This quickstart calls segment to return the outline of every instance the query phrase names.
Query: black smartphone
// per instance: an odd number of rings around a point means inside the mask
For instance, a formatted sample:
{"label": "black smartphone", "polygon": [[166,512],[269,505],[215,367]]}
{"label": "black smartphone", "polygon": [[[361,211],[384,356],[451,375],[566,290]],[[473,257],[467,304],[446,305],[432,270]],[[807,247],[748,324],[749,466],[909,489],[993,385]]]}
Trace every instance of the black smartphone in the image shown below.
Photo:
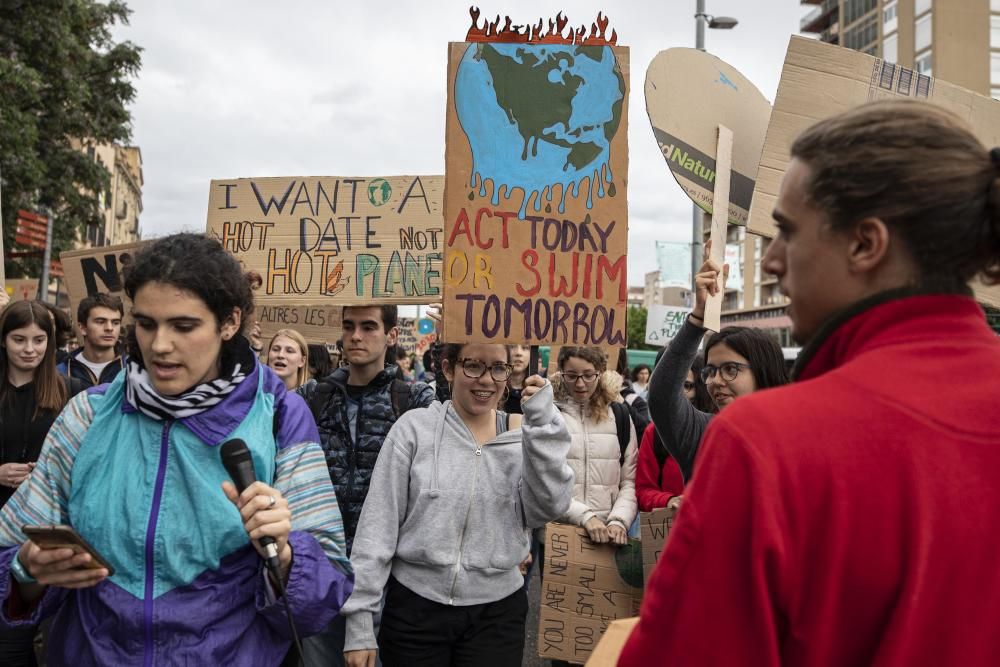
{"label": "black smartphone", "polygon": [[86,567],[90,569],[106,569],[110,577],[115,571],[113,566],[73,528],[67,525],[26,525],[22,527],[24,533],[30,540],[43,549],[68,548],[73,550],[75,554],[80,553],[88,553],[92,559]]}

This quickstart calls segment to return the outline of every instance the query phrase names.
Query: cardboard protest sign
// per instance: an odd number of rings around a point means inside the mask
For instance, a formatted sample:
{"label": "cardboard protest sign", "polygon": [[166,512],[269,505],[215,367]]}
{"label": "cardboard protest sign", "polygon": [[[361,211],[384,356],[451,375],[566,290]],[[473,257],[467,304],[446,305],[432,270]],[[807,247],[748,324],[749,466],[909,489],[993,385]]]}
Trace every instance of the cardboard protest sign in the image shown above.
{"label": "cardboard protest sign", "polygon": [[416,321],[416,330],[415,337],[414,352],[418,357],[422,357],[423,355],[437,339],[437,333],[435,321],[429,318],[421,318]]}
{"label": "cardboard protest sign", "polygon": [[[768,126],[754,191],[748,228],[752,233],[774,238],[776,231],[771,215],[775,205],[780,183],[790,161],[790,147],[796,137],[814,123],[870,101],[899,98],[910,98],[935,104],[947,109],[966,122],[978,139],[987,147],[1000,146],[1000,102],[939,79],[935,79],[864,53],[823,43],[816,40],[793,36],[790,40],[770,122]],[[1000,308],[1000,287],[986,287],[979,283],[974,286],[978,300]]]}
{"label": "cardboard protest sign", "polygon": [[692,284],[691,275],[691,243],[685,243],[656,241],[657,261],[659,272],[659,287],[675,287],[690,288]]}
{"label": "cardboard protest sign", "polygon": [[752,83],[728,63],[706,52],[688,48],[673,48],[658,53],[647,69],[645,84],[646,107],[655,138],[674,177],[694,203],[710,214],[713,210],[713,192],[716,179],[716,155],[719,124],[728,127],[734,134],[728,223],[743,225],[747,222],[757,169],[771,108],[767,100]]}
{"label": "cardboard protest sign", "polygon": [[643,577],[644,586],[647,582],[664,548],[666,540],[672,528],[678,512],[675,507],[658,509],[651,512],[640,512],[640,534],[642,549]]}
{"label": "cardboard protest sign", "polygon": [[416,319],[408,317],[398,317],[397,324],[398,333],[396,346],[411,355],[416,353],[416,344],[417,340],[416,333]]}
{"label": "cardboard protest sign", "polygon": [[565,524],[551,523],[546,526],[544,576],[542,585],[538,643],[539,656],[548,659],[560,659],[580,664],[585,662],[612,621],[637,616],[642,594],[641,548],[637,539],[622,547],[591,542],[584,528]]}
{"label": "cardboard protest sign", "polygon": [[627,191],[628,50],[597,38],[576,42],[552,34],[540,42],[450,44],[446,136],[444,339],[450,342],[494,342],[567,345],[625,345],[626,339]]}
{"label": "cardboard protest sign", "polygon": [[131,262],[134,254],[149,242],[137,242],[112,246],[108,246],[69,251],[60,253],[60,259],[63,265],[68,294],[73,308],[86,296],[102,292],[118,296],[127,301],[123,292],[122,277],[122,269]]}
{"label": "cardboard protest sign", "polygon": [[443,251],[441,207],[443,180],[440,176],[400,176],[371,178],[309,177],[253,178],[211,181],[206,234],[217,239],[249,269],[259,272],[264,282],[254,299],[261,305],[340,304],[420,304],[440,298],[440,265]]}
{"label": "cardboard protest sign", "polygon": [[683,326],[687,316],[692,310],[692,308],[671,306],[653,305],[647,313],[645,344],[664,347],[677,335]]}
{"label": "cardboard protest sign", "polygon": [[5,290],[10,297],[12,301],[16,301],[33,300],[37,298],[38,286],[38,279],[12,279],[5,282],[4,286]]}
{"label": "cardboard protest sign", "polygon": [[631,633],[635,628],[639,621],[638,617],[612,621],[593,652],[585,664],[585,667],[614,667],[618,664],[621,653]]}
{"label": "cardboard protest sign", "polygon": [[[318,304],[313,305],[257,305],[252,318],[260,323],[262,340],[265,347],[278,331],[284,329],[293,329],[301,333],[309,344],[324,344],[333,343],[342,337],[342,306]],[[255,296],[260,292],[255,292]]]}

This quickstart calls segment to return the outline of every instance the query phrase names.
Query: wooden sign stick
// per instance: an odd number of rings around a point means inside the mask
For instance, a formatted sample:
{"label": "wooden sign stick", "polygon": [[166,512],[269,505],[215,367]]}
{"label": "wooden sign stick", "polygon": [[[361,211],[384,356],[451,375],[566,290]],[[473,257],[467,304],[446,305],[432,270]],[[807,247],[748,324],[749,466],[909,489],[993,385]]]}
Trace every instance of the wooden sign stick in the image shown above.
{"label": "wooden sign stick", "polygon": [[[711,220],[711,259],[722,268],[724,263],[727,232],[730,191],[730,180],[733,144],[733,133],[727,126],[719,125],[712,213]],[[723,276],[719,275],[719,289],[715,296],[710,296],[706,304],[704,320],[705,328],[716,333],[721,330],[721,314],[725,283]]]}

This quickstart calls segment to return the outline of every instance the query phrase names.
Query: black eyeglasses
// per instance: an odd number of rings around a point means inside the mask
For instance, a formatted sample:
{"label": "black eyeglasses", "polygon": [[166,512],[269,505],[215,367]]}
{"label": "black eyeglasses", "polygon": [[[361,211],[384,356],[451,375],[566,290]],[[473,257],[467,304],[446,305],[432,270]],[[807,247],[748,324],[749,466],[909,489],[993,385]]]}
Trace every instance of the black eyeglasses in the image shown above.
{"label": "black eyeglasses", "polygon": [[693,382],[685,381],[683,384],[683,389],[686,391],[691,391],[695,389],[695,383]]}
{"label": "black eyeglasses", "polygon": [[464,375],[468,378],[473,379],[480,379],[488,370],[492,379],[498,382],[504,382],[509,378],[512,373],[512,365],[501,362],[496,362],[489,366],[481,360],[468,358],[460,358],[456,363],[462,367]]}
{"label": "black eyeglasses", "polygon": [[571,385],[575,384],[582,379],[587,385],[594,383],[598,378],[600,374],[592,371],[590,372],[581,373],[569,372],[563,372],[560,374],[561,378]]}
{"label": "black eyeglasses", "polygon": [[741,370],[752,368],[749,364],[734,362],[724,362],[719,366],[707,365],[702,369],[700,374],[703,381],[707,381],[712,378],[719,372],[725,381],[734,381],[737,377]]}

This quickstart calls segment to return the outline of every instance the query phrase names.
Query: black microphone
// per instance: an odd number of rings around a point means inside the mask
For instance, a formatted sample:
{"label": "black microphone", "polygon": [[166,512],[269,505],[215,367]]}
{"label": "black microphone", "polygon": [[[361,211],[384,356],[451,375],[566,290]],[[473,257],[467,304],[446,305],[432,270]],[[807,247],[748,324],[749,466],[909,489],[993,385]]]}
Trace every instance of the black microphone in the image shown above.
{"label": "black microphone", "polygon": [[[256,480],[252,457],[243,439],[232,439],[221,445],[220,450],[223,465],[231,478],[239,495]],[[266,552],[265,563],[276,573],[278,572],[279,562],[277,549],[274,538],[267,535],[257,540]]]}
{"label": "black microphone", "polygon": [[[252,458],[244,440],[236,438],[228,441],[221,445],[220,452],[223,465],[231,478],[239,494],[256,481]],[[296,626],[292,617],[284,583],[280,574],[278,554],[274,538],[266,536],[258,539],[267,554],[264,560],[271,573],[280,594],[280,598],[284,598],[286,614],[292,638],[302,665],[306,664]]]}

